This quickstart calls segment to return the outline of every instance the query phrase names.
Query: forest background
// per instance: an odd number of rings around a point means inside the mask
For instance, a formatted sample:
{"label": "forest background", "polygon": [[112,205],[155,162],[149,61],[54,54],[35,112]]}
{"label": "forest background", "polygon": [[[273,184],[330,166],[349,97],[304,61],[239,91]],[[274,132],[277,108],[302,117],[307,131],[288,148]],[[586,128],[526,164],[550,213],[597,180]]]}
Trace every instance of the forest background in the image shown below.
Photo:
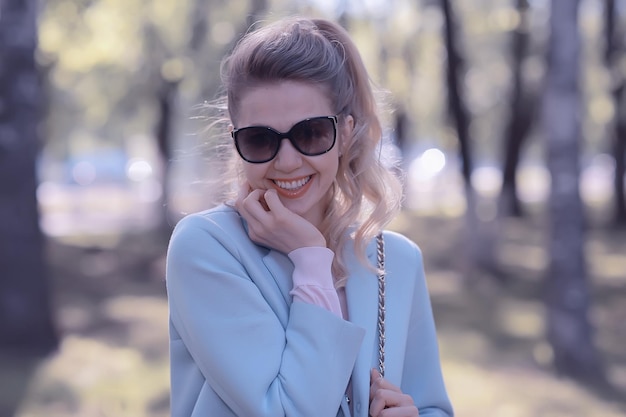
{"label": "forest background", "polygon": [[444,374],[458,416],[618,416],[626,414],[626,211],[624,207],[624,166],[626,135],[626,0],[388,0],[346,1],[304,0],[186,0],[150,2],[143,0],[4,0],[0,5],[0,336],[0,416],[156,416],[169,416],[169,385],[164,256],[170,229],[184,215],[211,205],[214,199],[208,181],[216,175],[210,161],[211,136],[204,132],[197,106],[219,93],[219,62],[252,23],[297,13],[336,19],[352,33],[375,83],[389,92],[386,142],[405,170],[406,209],[389,227],[406,234],[422,246],[438,326]]}

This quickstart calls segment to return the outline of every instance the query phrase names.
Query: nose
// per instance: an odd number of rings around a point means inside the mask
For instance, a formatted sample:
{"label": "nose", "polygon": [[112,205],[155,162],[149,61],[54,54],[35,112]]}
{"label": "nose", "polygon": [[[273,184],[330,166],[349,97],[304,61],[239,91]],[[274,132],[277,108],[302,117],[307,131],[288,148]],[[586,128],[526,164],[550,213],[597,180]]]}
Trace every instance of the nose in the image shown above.
{"label": "nose", "polygon": [[302,162],[302,156],[300,153],[292,144],[286,137],[281,142],[280,148],[278,153],[274,160],[274,167],[278,170],[285,172],[290,172],[296,169],[301,166]]}

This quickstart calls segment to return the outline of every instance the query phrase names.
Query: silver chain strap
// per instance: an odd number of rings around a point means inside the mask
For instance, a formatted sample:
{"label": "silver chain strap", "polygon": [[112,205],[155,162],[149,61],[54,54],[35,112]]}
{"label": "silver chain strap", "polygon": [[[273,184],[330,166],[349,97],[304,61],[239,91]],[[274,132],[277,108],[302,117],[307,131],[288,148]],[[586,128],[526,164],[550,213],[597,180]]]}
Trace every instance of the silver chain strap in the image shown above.
{"label": "silver chain strap", "polygon": [[378,278],[378,319],[379,353],[379,372],[384,378],[385,370],[385,321],[385,265],[384,242],[382,232],[377,235],[377,248]]}

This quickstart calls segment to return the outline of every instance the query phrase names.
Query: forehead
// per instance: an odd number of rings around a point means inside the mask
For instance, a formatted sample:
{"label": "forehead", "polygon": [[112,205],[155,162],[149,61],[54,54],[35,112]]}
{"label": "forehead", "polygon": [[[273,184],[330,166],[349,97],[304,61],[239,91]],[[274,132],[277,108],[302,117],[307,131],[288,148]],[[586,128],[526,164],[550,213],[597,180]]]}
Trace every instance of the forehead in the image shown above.
{"label": "forehead", "polygon": [[271,83],[262,83],[248,89],[240,98],[236,123],[238,128],[247,126],[258,125],[269,126],[280,131],[285,131],[298,122],[307,118],[332,115],[333,111],[330,96],[324,86],[294,81],[283,81]]}

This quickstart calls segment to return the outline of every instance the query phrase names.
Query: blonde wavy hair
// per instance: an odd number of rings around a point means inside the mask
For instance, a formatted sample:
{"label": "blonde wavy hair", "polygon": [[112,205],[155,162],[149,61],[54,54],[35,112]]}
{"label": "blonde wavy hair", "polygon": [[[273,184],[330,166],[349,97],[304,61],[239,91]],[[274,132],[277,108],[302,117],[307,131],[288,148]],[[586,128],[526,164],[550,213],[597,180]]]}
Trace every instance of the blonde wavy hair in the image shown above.
{"label": "blonde wavy hair", "polygon": [[[332,269],[337,288],[344,286],[348,275],[344,251],[349,240],[354,239],[358,259],[370,268],[365,252],[367,245],[400,210],[402,195],[402,185],[394,170],[385,165],[381,157],[383,133],[373,86],[359,52],[346,30],[334,23],[326,20],[292,17],[283,19],[247,33],[238,43],[230,55],[222,61],[221,72],[224,96],[211,105],[221,108],[224,116],[214,125],[236,124],[241,99],[250,88],[263,84],[284,81],[297,81],[322,86],[328,94],[335,112],[339,117],[340,123],[345,123],[346,116],[351,115],[355,121],[350,137],[344,138],[337,176],[330,192],[331,196],[321,229],[329,247],[335,254]],[[234,146],[230,140],[221,147],[220,159],[231,168],[223,171],[223,180],[241,180],[242,162],[234,150]]]}

